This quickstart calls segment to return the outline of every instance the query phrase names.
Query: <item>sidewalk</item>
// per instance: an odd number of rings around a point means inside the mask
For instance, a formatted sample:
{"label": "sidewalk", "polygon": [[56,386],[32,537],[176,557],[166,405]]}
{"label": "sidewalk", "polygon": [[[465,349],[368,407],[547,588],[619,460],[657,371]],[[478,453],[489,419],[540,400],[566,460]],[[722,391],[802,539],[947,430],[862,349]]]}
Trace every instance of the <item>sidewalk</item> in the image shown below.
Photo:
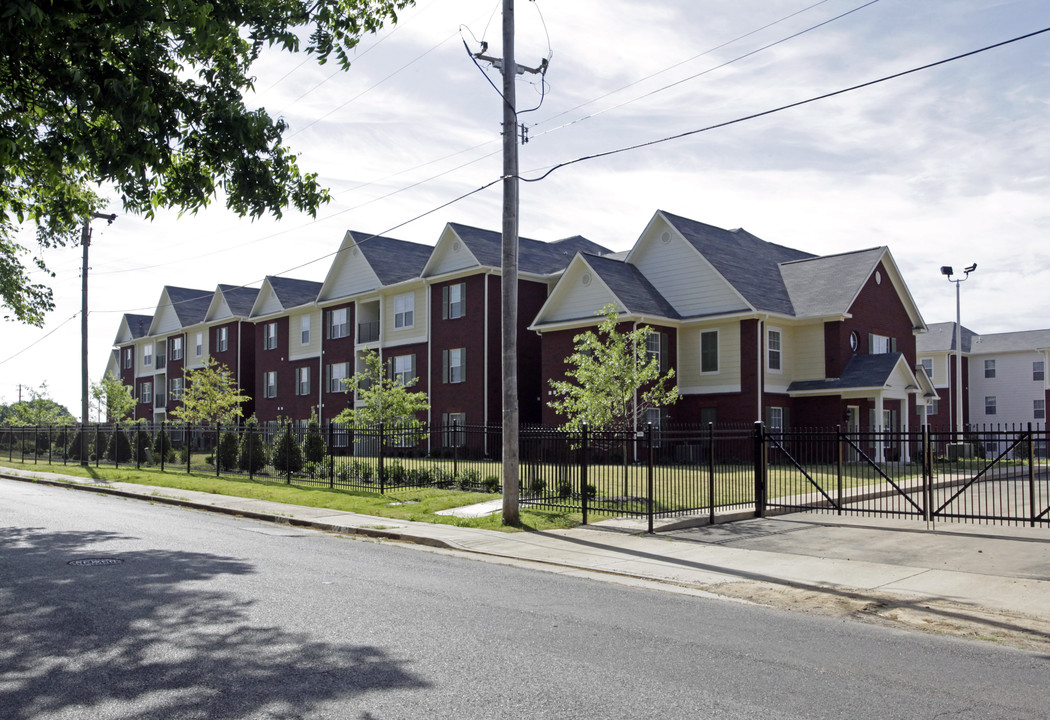
{"label": "sidewalk", "polygon": [[[645,534],[644,520],[620,519],[566,530],[510,533],[400,520],[175,489],[1,469],[0,477],[50,483],[340,533],[387,539],[470,553],[480,559],[529,564],[551,571],[634,584],[659,583],[664,590],[729,597],[789,609],[994,640],[1017,647],[1050,651],[1050,529],[940,523],[931,531],[921,522],[807,513]],[[682,518],[674,518],[665,527],[681,526]]]}

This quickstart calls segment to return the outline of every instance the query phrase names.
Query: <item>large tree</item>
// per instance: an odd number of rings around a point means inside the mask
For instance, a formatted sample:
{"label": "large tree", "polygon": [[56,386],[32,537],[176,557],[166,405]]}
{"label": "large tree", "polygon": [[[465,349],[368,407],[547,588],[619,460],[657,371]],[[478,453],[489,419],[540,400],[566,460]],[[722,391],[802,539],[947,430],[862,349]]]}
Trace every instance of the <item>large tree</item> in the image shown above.
{"label": "large tree", "polygon": [[9,408],[5,418],[5,424],[20,426],[69,425],[75,423],[75,419],[68,409],[51,399],[46,382],[38,389],[30,387],[25,388],[29,399],[12,404]]}
{"label": "large tree", "polygon": [[[105,420],[112,423],[119,422],[131,415],[135,409],[136,401],[131,388],[122,384],[118,378],[107,372],[99,383],[92,384],[91,390],[92,396],[100,405],[104,400],[105,406]],[[103,422],[101,416],[98,421]]]}
{"label": "large tree", "polygon": [[615,306],[607,306],[599,313],[604,316],[596,331],[589,330],[574,337],[574,353],[565,360],[568,365],[567,380],[552,380],[550,384],[556,396],[548,405],[566,418],[565,428],[579,431],[585,423],[593,430],[634,430],[644,422],[646,411],[674,403],[678,398],[677,388],[672,384],[675,374],[673,368],[661,373],[659,360],[648,352],[647,341],[654,330],[644,324],[630,331],[621,330]]}
{"label": "large tree", "polygon": [[344,409],[336,418],[337,422],[349,424],[359,427],[370,428],[378,426],[381,422],[389,428],[405,429],[418,427],[421,423],[417,418],[418,414],[425,413],[430,407],[426,392],[409,390],[418,382],[418,378],[412,378],[405,382],[394,374],[375,350],[366,350],[363,355],[366,368],[345,381],[348,392],[355,392],[361,403],[360,407]]}
{"label": "large tree", "polygon": [[79,226],[105,203],[102,192],[115,191],[127,211],[152,217],[158,207],[194,212],[222,194],[228,208],[243,216],[280,215],[288,205],[312,214],[330,198],[313,174],[301,173],[294,154],[283,144],[284,121],[245,106],[243,94],[253,89],[252,65],[266,47],[313,53],[322,63],[334,56],[344,69],[350,66],[350,51],[364,33],[375,31],[413,0],[154,0],[0,0],[0,281],[0,303],[7,317],[39,325],[53,305],[50,288],[27,278],[19,236],[25,226],[33,226],[42,249],[77,242]]}
{"label": "large tree", "polygon": [[242,416],[242,404],[250,399],[235,383],[229,368],[212,358],[203,367],[195,369],[189,367],[185,371],[185,384],[180,403],[172,413],[174,419],[191,424],[214,423],[228,424]]}

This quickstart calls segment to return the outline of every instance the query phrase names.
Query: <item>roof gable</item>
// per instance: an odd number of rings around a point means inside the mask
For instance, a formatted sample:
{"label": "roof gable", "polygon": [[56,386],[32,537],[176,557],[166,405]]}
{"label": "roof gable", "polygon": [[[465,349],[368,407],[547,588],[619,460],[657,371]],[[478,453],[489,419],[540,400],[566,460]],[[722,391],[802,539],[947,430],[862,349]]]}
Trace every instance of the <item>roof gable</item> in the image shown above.
{"label": "roof gable", "polygon": [[589,263],[597,258],[590,256],[577,255],[572,261],[553,289],[531,325],[529,329],[538,329],[543,326],[557,323],[582,320],[593,321],[605,305],[614,305],[619,313],[624,313],[627,308]]}
{"label": "roof gable", "polygon": [[796,316],[801,318],[843,315],[847,313],[866,282],[887,252],[885,247],[833,255],[814,257],[780,264],[780,270]]}
{"label": "roof gable", "polygon": [[473,267],[481,267],[482,263],[458,235],[455,224],[449,223],[444,228],[433,251],[420,275],[427,277],[460,271]]}
{"label": "roof gable", "polygon": [[140,339],[148,335],[153,316],[126,313],[122,317],[114,343],[118,345],[129,343],[135,340]]}

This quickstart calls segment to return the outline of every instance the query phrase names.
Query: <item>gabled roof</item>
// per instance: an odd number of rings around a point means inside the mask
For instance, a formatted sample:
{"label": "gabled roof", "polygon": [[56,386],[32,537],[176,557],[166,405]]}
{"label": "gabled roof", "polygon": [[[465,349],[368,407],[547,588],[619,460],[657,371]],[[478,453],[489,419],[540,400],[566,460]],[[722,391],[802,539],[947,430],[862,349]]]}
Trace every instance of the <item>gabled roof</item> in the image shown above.
{"label": "gabled roof", "polygon": [[[956,348],[955,341],[955,332],[956,322],[943,322],[929,325],[928,332],[920,335],[916,339],[917,353],[954,352]],[[962,352],[970,354],[973,340],[978,336],[971,330],[962,325]]]}
{"label": "gabled roof", "polygon": [[[830,378],[821,380],[801,381],[792,382],[788,387],[788,393],[818,391],[832,393],[853,390],[885,387],[898,364],[903,362],[903,353],[886,353],[870,355],[855,355],[850,359],[839,378]],[[905,367],[909,374],[914,377],[910,369]]]}
{"label": "gabled roof", "polygon": [[886,253],[885,246],[835,255],[815,257],[783,263],[780,268],[796,317],[822,317],[847,314],[858,293]]}
{"label": "gabled roof", "polygon": [[383,285],[391,285],[419,277],[433,250],[432,246],[386,237],[361,233],[349,232],[352,238]]}
{"label": "gabled roof", "polygon": [[1043,350],[1050,348],[1050,329],[1009,332],[977,335],[973,338],[969,352],[974,354],[995,353],[1020,352]]}
{"label": "gabled roof", "polygon": [[267,276],[266,280],[272,289],[278,300],[285,309],[290,309],[315,302],[322,285],[320,282],[302,280],[277,276]]}
{"label": "gabled roof", "polygon": [[[549,275],[562,271],[567,267],[577,252],[586,252],[598,255],[609,253],[609,249],[592,242],[580,236],[575,236],[558,241],[547,243],[519,236],[519,254],[518,261],[519,271],[532,274]],[[449,228],[453,230],[481,265],[498,268],[502,265],[501,259],[502,233],[477,228],[456,223],[449,223]]]}
{"label": "gabled roof", "polygon": [[241,286],[226,285],[220,284],[217,291],[221,292],[233,316],[238,317],[247,317],[250,313],[253,305],[259,293],[259,289]]}
{"label": "gabled roof", "polygon": [[675,228],[755,310],[794,315],[794,307],[780,272],[779,263],[812,258],[812,254],[764,241],[742,229],[726,230],[668,213],[659,211]]}
{"label": "gabled roof", "polygon": [[141,339],[147,335],[153,318],[151,315],[125,314],[124,317],[131,339]]}
{"label": "gabled roof", "polygon": [[164,290],[182,327],[188,327],[203,322],[212,299],[214,292],[196,289],[169,286],[165,286]]}
{"label": "gabled roof", "polygon": [[623,304],[629,314],[662,317],[670,319],[680,319],[680,315],[652,284],[636,267],[619,260],[593,255],[583,255],[584,259],[595,272]]}

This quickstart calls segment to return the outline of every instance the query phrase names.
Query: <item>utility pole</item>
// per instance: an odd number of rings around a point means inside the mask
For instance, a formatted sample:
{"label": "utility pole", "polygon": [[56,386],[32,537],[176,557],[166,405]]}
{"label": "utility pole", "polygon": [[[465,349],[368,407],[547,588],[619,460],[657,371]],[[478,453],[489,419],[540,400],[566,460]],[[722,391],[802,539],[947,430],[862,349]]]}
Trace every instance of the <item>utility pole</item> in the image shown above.
{"label": "utility pole", "polygon": [[95,212],[91,217],[85,220],[82,230],[83,263],[82,270],[82,308],[81,312],[82,350],[81,384],[82,388],[81,419],[81,464],[86,466],[89,462],[84,448],[89,409],[88,339],[88,267],[91,232],[90,223],[92,219],[106,219],[110,225],[117,218],[115,214],[102,214]]}
{"label": "utility pole", "polygon": [[514,0],[503,0],[502,16],[503,20],[502,33],[504,58],[500,59],[483,55],[488,46],[483,43],[481,51],[474,57],[490,62],[503,73],[503,210],[501,254],[502,402],[502,476],[503,483],[502,512],[503,524],[514,525],[519,524],[519,411],[517,373],[518,277],[518,156],[517,152],[518,132],[515,83],[517,75],[526,72],[534,74],[545,72],[547,64],[545,59],[538,68],[527,68],[516,65],[514,46]]}

